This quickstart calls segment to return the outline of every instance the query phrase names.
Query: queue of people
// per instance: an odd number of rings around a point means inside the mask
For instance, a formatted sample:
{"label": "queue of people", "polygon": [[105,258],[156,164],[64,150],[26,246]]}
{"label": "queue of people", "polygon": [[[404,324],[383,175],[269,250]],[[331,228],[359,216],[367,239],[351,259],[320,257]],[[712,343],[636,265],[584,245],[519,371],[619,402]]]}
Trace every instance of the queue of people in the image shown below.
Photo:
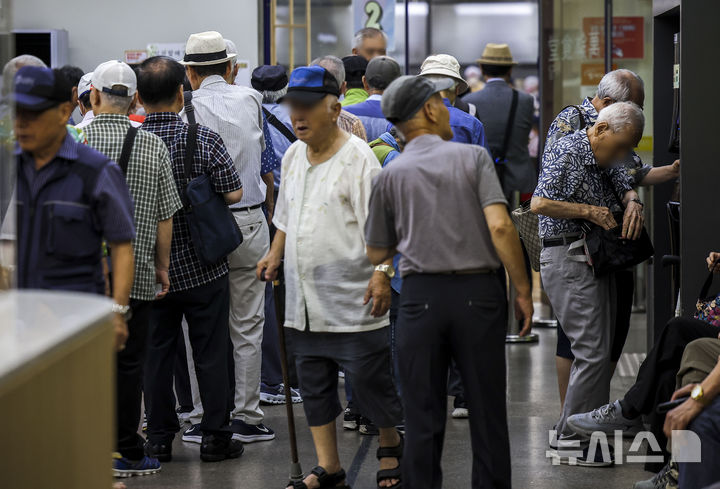
{"label": "queue of people", "polygon": [[[701,488],[719,480],[717,457],[720,378],[717,330],[701,320],[677,319],[667,324],[624,399],[610,403],[610,381],[628,334],[633,286],[629,271],[596,276],[584,248],[586,223],[608,230],[620,227],[623,240],[639,239],[644,227],[644,206],[635,188],[677,179],[680,165],[648,166],[634,152],[644,130],[644,86],[638,74],[622,69],[605,74],[594,97],[563,109],[550,127],[538,175],[528,152],[535,100],[510,86],[514,61],[508,45],[488,44],[478,62],[486,86],[476,91],[461,75],[459,61],[447,53],[428,56],[417,76],[402,76],[399,63],[388,55],[384,32],[368,28],[357,33],[349,57],[324,56],[288,74],[281,66],[260,66],[252,73],[252,88],[233,84],[237,73],[235,44],[213,31],[190,35],[182,62],[153,56],[135,68],[109,60],[88,73],[46,68],[37,58],[22,56],[5,66],[3,80],[14,79],[17,174],[14,196],[17,224],[2,223],[18,241],[18,286],[103,294],[112,297],[117,351],[117,446],[112,463],[115,477],[155,474],[172,459],[173,438],[182,430],[182,441],[200,444],[200,458],[207,463],[240,457],[248,443],[273,441],[276,432],[265,424],[261,404],[285,402],[275,325],[281,320],[287,342],[293,402],[302,402],[318,461],[304,481],[290,481],[288,489],[348,487],[335,427],[342,413],[343,427],[378,436],[378,488],[439,489],[448,394],[455,397],[453,417],[468,418],[472,450],[472,487],[511,488],[511,457],[506,405],[505,340],[508,307],[514,307],[523,335],[530,332],[533,310],[527,253],[509,215],[509,204],[519,195],[539,217],[541,279],[558,319],[557,371],[562,409],[549,446],[559,461],[593,467],[613,465],[612,457],[589,447],[593,432],[643,431],[642,415],[650,415],[651,429],[661,439],[689,426],[703,439],[703,464],[667,462],[654,478],[635,486],[640,489],[660,487]],[[201,179],[226,211],[213,217],[239,229],[243,242],[212,261],[193,228],[201,217],[189,203],[188,189]],[[665,417],[654,412],[659,403],[690,396]],[[273,297],[268,283],[283,276],[284,294]],[[276,316],[273,301],[284,297],[284,318]],[[708,257],[710,271],[720,272],[719,254]],[[344,374],[347,403],[344,407],[337,387]],[[183,370],[189,380],[185,395],[179,387]],[[569,458],[563,449],[570,445],[583,449]],[[145,406],[147,440],[139,432]],[[76,125],[70,115],[76,106],[83,118]]]}

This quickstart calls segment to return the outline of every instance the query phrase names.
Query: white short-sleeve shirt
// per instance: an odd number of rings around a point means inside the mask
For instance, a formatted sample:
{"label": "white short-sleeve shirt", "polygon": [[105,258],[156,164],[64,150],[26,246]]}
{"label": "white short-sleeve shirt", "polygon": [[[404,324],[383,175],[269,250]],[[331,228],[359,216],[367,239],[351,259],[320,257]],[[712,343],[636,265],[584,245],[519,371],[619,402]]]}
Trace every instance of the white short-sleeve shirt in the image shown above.
{"label": "white short-sleeve shirt", "polygon": [[307,158],[307,145],[301,141],[294,142],[283,157],[281,184],[273,222],[277,228],[286,233],[285,258],[286,301],[285,326],[305,331],[309,319],[309,330],[315,332],[354,332],[378,329],[389,324],[387,315],[376,319],[370,315],[371,304],[363,306],[363,298],[374,269],[367,258],[363,233],[373,177],[381,170],[380,164],[367,144],[355,136],[351,136],[335,155],[321,164],[311,165]]}

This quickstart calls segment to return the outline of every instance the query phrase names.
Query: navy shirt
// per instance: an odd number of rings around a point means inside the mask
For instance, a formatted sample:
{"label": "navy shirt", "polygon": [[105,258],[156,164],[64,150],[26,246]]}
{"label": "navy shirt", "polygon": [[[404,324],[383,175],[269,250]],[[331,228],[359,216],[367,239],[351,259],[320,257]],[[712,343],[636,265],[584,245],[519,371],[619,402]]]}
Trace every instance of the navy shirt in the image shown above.
{"label": "navy shirt", "polygon": [[366,131],[368,141],[372,141],[378,138],[385,133],[388,123],[382,111],[381,106],[382,95],[375,94],[370,96],[363,102],[356,104],[346,106],[345,110],[355,115],[360,119],[364,126]]}

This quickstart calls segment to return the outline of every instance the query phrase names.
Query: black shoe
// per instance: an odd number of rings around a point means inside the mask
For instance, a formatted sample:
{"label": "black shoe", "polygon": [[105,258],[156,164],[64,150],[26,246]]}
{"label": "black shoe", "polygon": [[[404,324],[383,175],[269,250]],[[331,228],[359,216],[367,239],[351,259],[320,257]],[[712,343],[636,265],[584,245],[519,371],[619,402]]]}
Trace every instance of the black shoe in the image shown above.
{"label": "black shoe", "polygon": [[371,420],[361,415],[360,415],[358,423],[359,425],[359,432],[364,435],[368,435],[375,436],[379,435],[379,429],[375,426]]}
{"label": "black shoe", "polygon": [[359,427],[358,423],[359,419],[359,415],[353,411],[351,407],[347,407],[344,412],[343,425],[344,430],[357,431]]}
{"label": "black shoe", "polygon": [[243,443],[238,440],[233,439],[229,437],[222,437],[215,435],[204,435],[202,441],[200,452],[201,461],[209,462],[218,462],[227,459],[238,458],[243,454],[244,450]]}
{"label": "black shoe", "polygon": [[148,440],[145,445],[145,451],[146,455],[152,458],[156,458],[160,462],[170,462],[172,459],[172,446],[171,442],[163,443],[154,443]]}

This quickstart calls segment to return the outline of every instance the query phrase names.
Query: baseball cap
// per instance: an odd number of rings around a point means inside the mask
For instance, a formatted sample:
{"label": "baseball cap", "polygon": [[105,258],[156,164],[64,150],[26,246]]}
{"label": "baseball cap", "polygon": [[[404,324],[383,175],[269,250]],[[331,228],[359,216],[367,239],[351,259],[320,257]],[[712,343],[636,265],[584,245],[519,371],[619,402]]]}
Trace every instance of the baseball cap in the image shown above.
{"label": "baseball cap", "polygon": [[15,103],[18,108],[38,112],[46,110],[71,100],[71,90],[70,83],[57,71],[48,68],[33,66],[24,66],[18,70],[14,78],[14,93]]}
{"label": "baseball cap", "polygon": [[372,59],[368,64],[364,75],[369,86],[378,90],[382,90],[388,87],[392,81],[401,76],[401,70],[397,61],[390,57],[386,56],[379,56]]}
{"label": "baseball cap", "polygon": [[351,81],[359,82],[365,74],[368,62],[364,57],[357,55],[352,55],[342,58],[342,59],[346,75],[346,80]]}
{"label": "baseball cap", "polygon": [[[101,64],[94,70],[92,78],[92,86],[99,91],[119,96],[126,97],[133,96],[137,90],[137,79],[135,73],[127,63],[112,60]],[[118,85],[125,88],[117,89],[113,89],[113,87]]]}
{"label": "baseball cap", "polygon": [[421,76],[401,76],[392,82],[384,92],[381,103],[382,111],[388,121],[395,124],[411,119],[435,93],[449,89],[454,85],[454,81],[449,78],[435,81],[427,79]]}
{"label": "baseball cap", "polygon": [[260,65],[252,72],[251,83],[254,88],[259,91],[276,91],[281,90],[288,85],[288,77],[284,67],[277,65]]}
{"label": "baseball cap", "polygon": [[78,99],[89,93],[92,87],[92,78],[93,72],[89,72],[84,75],[81,78],[78,84]]}
{"label": "baseball cap", "polygon": [[321,100],[328,94],[337,96],[341,95],[336,78],[328,71],[322,67],[316,65],[296,68],[291,74],[288,84],[287,94],[278,101],[295,100],[302,103],[311,104]]}

